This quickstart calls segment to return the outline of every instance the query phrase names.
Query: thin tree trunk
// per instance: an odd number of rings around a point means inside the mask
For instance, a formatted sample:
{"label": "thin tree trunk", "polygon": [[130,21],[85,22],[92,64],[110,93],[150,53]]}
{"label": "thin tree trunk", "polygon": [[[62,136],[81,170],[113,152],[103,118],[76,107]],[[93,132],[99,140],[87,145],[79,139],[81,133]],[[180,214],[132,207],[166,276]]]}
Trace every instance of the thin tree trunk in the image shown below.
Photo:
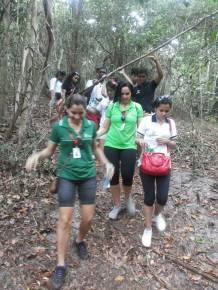
{"label": "thin tree trunk", "polygon": [[72,60],[71,67],[73,63],[74,64],[78,64],[78,55],[79,47],[80,39],[79,41],[80,33],[80,25],[81,15],[84,3],[84,0],[79,0],[76,2],[72,2],[72,17],[73,23],[72,42]]}
{"label": "thin tree trunk", "polygon": [[[45,12],[46,27],[48,38],[48,43],[44,61],[41,71],[38,78],[38,81],[31,79],[30,85],[27,90],[28,102],[26,105],[27,109],[23,112],[22,117],[22,122],[20,127],[19,134],[18,149],[20,148],[24,140],[26,134],[30,129],[32,123],[32,119],[33,111],[36,107],[38,101],[44,86],[46,69],[48,68],[48,62],[51,50],[53,45],[54,39],[52,29],[52,18],[51,14],[52,4],[52,0],[43,0],[44,14]],[[37,41],[36,42],[38,28],[37,15],[37,9],[36,2],[34,2],[32,13],[32,33],[32,37],[31,42],[33,46],[39,45]],[[36,85],[32,86],[32,82],[36,83]]]}
{"label": "thin tree trunk", "polygon": [[60,70],[62,61],[63,59],[64,49],[62,48],[60,52],[60,56],[58,60],[57,69]]}
{"label": "thin tree trunk", "polygon": [[7,37],[7,33],[6,33],[10,24],[10,1],[8,0],[2,0],[2,4],[4,8],[2,11],[0,22],[1,33],[3,37],[2,36],[1,45],[1,55],[4,56],[0,58],[0,119],[2,119],[5,117],[6,109],[6,102],[8,94],[9,89],[8,76],[8,48],[9,38]]}
{"label": "thin tree trunk", "polygon": [[8,128],[7,137],[10,138],[15,127],[15,125],[19,116],[21,115],[25,97],[25,86],[26,72],[27,60],[29,52],[29,49],[25,47],[23,51],[23,56],[21,68],[20,77],[18,81],[18,84],[15,99],[15,107],[13,115]]}
{"label": "thin tree trunk", "polygon": [[27,120],[29,105],[31,102],[33,94],[33,67],[32,69],[34,54],[32,49],[36,47],[37,39],[37,30],[38,26],[37,19],[37,4],[36,0],[33,0],[31,4],[30,10],[31,20],[31,28],[30,41],[30,45],[26,48],[27,52],[27,54],[25,66],[25,71],[24,75],[26,75],[26,81],[25,79],[26,84],[25,95],[22,110],[18,135],[18,151],[21,146],[25,138],[25,136],[27,132]]}

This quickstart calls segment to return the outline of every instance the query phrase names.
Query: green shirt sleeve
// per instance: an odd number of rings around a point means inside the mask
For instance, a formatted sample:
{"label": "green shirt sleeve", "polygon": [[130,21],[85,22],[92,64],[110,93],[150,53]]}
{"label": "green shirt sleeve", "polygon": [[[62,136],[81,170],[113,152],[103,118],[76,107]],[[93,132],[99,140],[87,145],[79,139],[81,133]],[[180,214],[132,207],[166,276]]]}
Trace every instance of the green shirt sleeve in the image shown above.
{"label": "green shirt sleeve", "polygon": [[53,142],[54,143],[58,144],[60,141],[59,135],[58,132],[58,123],[55,123],[52,128],[52,131],[51,131],[49,140]]}
{"label": "green shirt sleeve", "polygon": [[110,104],[106,111],[106,115],[105,113],[106,118],[109,118],[110,119],[112,115],[112,111],[115,103],[111,103],[113,104]]}

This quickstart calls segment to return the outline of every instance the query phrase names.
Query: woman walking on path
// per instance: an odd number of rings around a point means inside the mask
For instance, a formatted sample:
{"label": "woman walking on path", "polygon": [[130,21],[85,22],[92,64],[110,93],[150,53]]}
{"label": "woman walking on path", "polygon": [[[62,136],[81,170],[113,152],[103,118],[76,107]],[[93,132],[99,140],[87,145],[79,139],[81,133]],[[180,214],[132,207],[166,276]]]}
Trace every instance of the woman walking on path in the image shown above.
{"label": "woman walking on path", "polygon": [[50,137],[50,141],[45,149],[30,156],[26,163],[26,167],[27,171],[35,169],[39,161],[51,157],[54,153],[58,145],[60,150],[57,167],[58,185],[57,191],[59,204],[59,216],[57,228],[57,266],[51,280],[52,289],[60,289],[64,281],[66,274],[66,268],[65,257],[70,236],[73,211],[76,195],[76,189],[77,187],[81,208],[81,221],[78,234],[74,242],[80,259],[88,259],[88,253],[84,239],[90,228],[95,210],[96,184],[96,173],[95,162],[92,156],[94,153],[101,163],[105,165],[106,174],[110,180],[113,174],[113,166],[106,158],[102,150],[97,147],[95,139],[96,137],[96,129],[95,124],[84,117],[86,112],[86,103],[85,98],[79,95],[72,95],[66,101],[66,109],[67,115],[53,126]]}
{"label": "woman walking on path", "polygon": [[132,101],[131,99],[132,93],[132,85],[126,82],[119,84],[116,94],[118,101],[110,105],[107,110],[105,121],[103,127],[98,130],[97,137],[107,133],[105,140],[105,146],[104,148],[105,154],[109,161],[114,165],[115,171],[110,183],[110,187],[114,206],[109,215],[109,219],[116,219],[121,210],[121,205],[120,196],[121,190],[119,182],[120,171],[121,169],[121,173],[123,186],[128,214],[131,216],[135,216],[135,205],[131,196],[131,192],[136,160],[136,129],[143,115],[143,111],[141,105]]}
{"label": "woman walking on path", "polygon": [[[162,96],[155,99],[154,104],[155,114],[144,117],[141,122],[137,130],[138,136],[138,144],[140,144],[145,152],[163,153],[166,157],[170,155],[169,150],[176,147],[175,139],[177,134],[174,120],[166,117],[172,107],[172,101],[170,96]],[[170,180],[170,173],[163,176],[159,176],[144,174],[141,168],[140,173],[144,194],[144,206],[145,228],[142,238],[142,244],[146,247],[151,247],[152,231],[152,218],[154,214],[154,220],[159,231],[164,231],[166,227],[165,219],[161,213],[167,202]]]}

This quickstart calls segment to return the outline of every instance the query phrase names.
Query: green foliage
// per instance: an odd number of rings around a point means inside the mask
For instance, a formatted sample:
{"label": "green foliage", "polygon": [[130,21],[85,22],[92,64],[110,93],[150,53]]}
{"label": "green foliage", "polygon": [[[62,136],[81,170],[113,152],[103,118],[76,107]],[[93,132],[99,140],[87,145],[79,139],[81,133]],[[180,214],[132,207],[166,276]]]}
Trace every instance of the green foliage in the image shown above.
{"label": "green foliage", "polygon": [[[75,61],[82,74],[81,88],[87,79],[94,77],[94,69],[97,64],[105,64],[111,70],[135,58],[144,53],[149,49],[157,46],[199,20],[203,16],[214,12],[217,8],[217,0],[188,0],[184,1],[176,0],[122,0],[118,1],[92,0],[85,0],[79,15],[75,4],[80,1],[75,1],[73,7],[71,1],[55,0],[53,4],[53,30],[55,41],[48,71],[48,78],[52,77],[56,69],[63,49],[63,55],[60,68],[70,72]],[[215,102],[215,86],[217,67],[217,49],[216,44],[218,37],[218,14],[203,22],[195,29],[187,33],[173,44],[162,49],[158,52],[164,65],[165,79],[160,87],[160,93],[167,93],[174,92],[175,100],[179,107],[189,103],[202,107],[202,99],[200,105],[200,95],[203,99],[203,105],[209,113]],[[10,79],[8,87],[14,93],[17,89],[16,81],[19,75],[22,59],[23,47],[30,45],[30,36],[31,26],[30,11],[33,0],[12,0],[10,4],[10,19],[8,28],[0,21],[0,40],[5,38],[5,32],[7,31],[8,43],[0,52],[1,57],[7,56]],[[34,75],[40,73],[41,53],[45,53],[48,38],[45,26],[44,16],[42,12],[42,2],[37,0],[38,13],[37,11],[38,32],[36,31],[37,39],[40,43],[40,51],[33,47],[34,59]],[[152,68],[149,62],[144,59],[142,61],[132,66],[148,66]],[[132,68],[128,67],[127,72]]]}

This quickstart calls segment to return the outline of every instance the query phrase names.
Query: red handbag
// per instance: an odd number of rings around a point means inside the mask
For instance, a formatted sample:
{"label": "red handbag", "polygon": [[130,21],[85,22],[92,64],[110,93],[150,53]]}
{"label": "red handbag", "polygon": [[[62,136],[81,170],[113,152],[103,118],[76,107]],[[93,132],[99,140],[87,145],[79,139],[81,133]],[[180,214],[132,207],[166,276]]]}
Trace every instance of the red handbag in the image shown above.
{"label": "red handbag", "polygon": [[[141,166],[140,168],[142,172],[148,175],[155,176],[164,176],[169,174],[171,170],[171,160],[170,156],[166,156],[166,155],[162,153],[148,152],[144,152],[142,158],[141,162]],[[166,119],[168,120],[170,132],[172,133],[172,125],[170,119]],[[167,148],[168,150],[169,152],[169,148]]]}
{"label": "red handbag", "polygon": [[162,153],[144,152],[143,155],[140,168],[142,172],[148,175],[157,176],[164,176],[169,174],[171,169],[171,160],[170,156],[166,156],[166,155]]}

